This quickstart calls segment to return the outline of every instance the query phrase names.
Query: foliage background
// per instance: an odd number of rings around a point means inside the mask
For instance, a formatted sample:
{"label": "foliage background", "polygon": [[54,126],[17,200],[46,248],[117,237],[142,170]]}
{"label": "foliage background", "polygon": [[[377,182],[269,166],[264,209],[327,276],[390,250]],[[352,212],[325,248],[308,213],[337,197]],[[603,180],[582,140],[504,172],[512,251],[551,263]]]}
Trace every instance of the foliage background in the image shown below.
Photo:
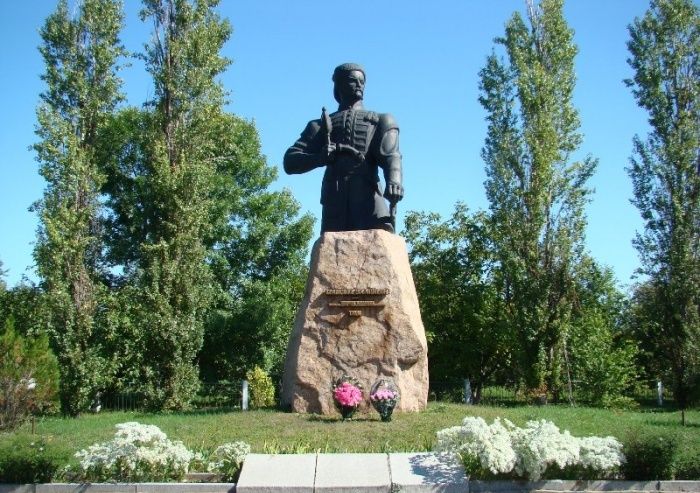
{"label": "foliage background", "polygon": [[[44,28],[45,82],[35,149],[48,187],[37,207],[42,220],[35,256],[42,282],[2,290],[1,316],[14,316],[20,334],[49,334],[61,362],[63,410],[71,415],[86,410],[100,393],[141,392],[154,409],[187,409],[202,379],[235,380],[256,364],[274,374],[280,371],[286,339],[306,275],[305,260],[314,222],[287,190],[275,190],[276,171],[265,159],[255,123],[227,112],[224,44],[232,31],[213,1],[144,2],[143,16],[159,33],[131,61],[150,79],[143,107],[121,103],[120,72],[122,48],[114,33],[122,19],[111,1],[90,0],[71,10],[63,2]],[[506,25],[503,49],[481,63],[482,98],[489,124],[483,155],[488,167],[489,214],[459,204],[446,222],[436,213],[407,213],[406,230],[429,335],[434,379],[470,377],[478,391],[489,381],[530,390],[533,396],[548,391],[555,400],[570,400],[574,389],[595,405],[632,405],[618,398],[633,391],[638,380],[669,376],[656,361],[661,353],[669,361],[687,361],[695,340],[678,359],[655,350],[658,341],[680,341],[690,331],[676,330],[669,339],[660,332],[674,314],[663,323],[653,317],[666,297],[656,286],[640,288],[628,301],[621,295],[609,270],[584,249],[585,205],[595,161],[579,153],[582,140],[574,94],[574,56],[577,51],[561,1],[529,2],[529,20],[516,13]],[[675,287],[673,293],[690,293],[690,314],[698,306],[692,290]],[[527,178],[519,189],[513,176],[520,172]],[[281,94],[296,86],[290,81],[280,85]],[[105,83],[100,91],[87,90],[94,82]],[[693,369],[685,385],[695,388]],[[419,178],[427,167],[413,168]],[[95,23],[100,14],[111,22]],[[685,6],[681,0],[663,4]]]}

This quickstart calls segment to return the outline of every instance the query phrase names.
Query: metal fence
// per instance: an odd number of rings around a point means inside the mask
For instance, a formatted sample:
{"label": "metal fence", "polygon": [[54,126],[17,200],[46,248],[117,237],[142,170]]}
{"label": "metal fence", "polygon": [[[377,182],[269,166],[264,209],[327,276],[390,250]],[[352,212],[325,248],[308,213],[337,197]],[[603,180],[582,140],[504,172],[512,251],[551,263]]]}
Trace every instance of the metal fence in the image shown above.
{"label": "metal fence", "polygon": [[[202,412],[240,409],[242,397],[242,381],[224,381],[220,382],[203,382],[192,402],[193,409]],[[102,395],[99,403],[102,409],[118,411],[144,411],[146,407],[146,396],[139,392],[113,392]]]}
{"label": "metal fence", "polygon": [[[482,390],[480,403],[485,405],[502,406],[522,405],[531,403],[531,399],[523,389],[513,386],[486,385]],[[466,379],[451,379],[449,380],[431,380],[429,388],[429,400],[443,402],[465,402],[471,391],[471,387]],[[626,396],[645,407],[661,407],[673,404],[673,394],[657,381],[641,382],[634,391]],[[576,391],[576,382],[574,382],[573,398],[575,403],[584,405],[588,403],[582,394]],[[568,395],[564,392],[559,398],[568,403]]]}
{"label": "metal fence", "polygon": [[242,393],[242,381],[226,381],[224,382],[214,382],[202,383],[198,392],[193,402],[194,409],[205,410],[217,410],[225,408],[233,409],[241,407]]}
{"label": "metal fence", "polygon": [[143,409],[145,399],[143,393],[133,392],[122,392],[118,393],[108,393],[101,396],[99,400],[94,403],[92,407],[101,406],[101,409],[120,411],[139,411]]}
{"label": "metal fence", "polygon": [[[200,384],[200,388],[192,403],[193,409],[202,412],[219,412],[225,410],[242,409],[243,393],[243,381],[238,381],[206,382]],[[431,380],[429,386],[429,401],[464,403],[472,391],[466,379],[451,379],[449,380]],[[530,404],[531,400],[523,389],[513,386],[488,385],[482,389],[480,404],[495,406],[512,406]],[[146,409],[145,394],[137,392],[107,393],[102,396],[100,402],[102,409],[122,411],[142,411]],[[633,395],[628,396],[644,407],[657,407],[672,404],[674,396],[666,389],[661,388],[662,398],[660,402],[658,382],[644,382]],[[577,404],[586,405],[585,400],[574,391],[574,400]],[[277,394],[280,395],[281,379],[275,379]],[[562,395],[561,400],[568,401],[568,395]]]}
{"label": "metal fence", "polygon": [[[431,380],[429,387],[429,400],[443,402],[466,402],[467,396],[470,395],[471,387],[465,379],[453,379],[449,380]],[[480,404],[499,406],[517,405],[526,403],[526,399],[523,393],[514,388],[511,388],[503,386],[492,385],[482,388]]]}

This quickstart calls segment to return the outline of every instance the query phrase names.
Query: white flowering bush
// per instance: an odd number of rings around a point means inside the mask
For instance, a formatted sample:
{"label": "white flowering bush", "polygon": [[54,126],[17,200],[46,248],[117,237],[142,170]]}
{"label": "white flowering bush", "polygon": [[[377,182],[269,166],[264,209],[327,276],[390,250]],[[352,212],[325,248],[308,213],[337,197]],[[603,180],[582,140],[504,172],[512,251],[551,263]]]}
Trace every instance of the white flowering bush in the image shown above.
{"label": "white flowering bush", "polygon": [[237,441],[224,444],[218,447],[209,458],[208,471],[219,473],[224,481],[235,481],[245,458],[250,451],[250,445],[241,441]]}
{"label": "white flowering bush", "polygon": [[567,431],[562,432],[551,422],[544,420],[527,422],[524,428],[517,427],[509,421],[497,419],[489,426],[481,417],[466,417],[461,425],[438,431],[436,450],[442,452],[453,452],[461,456],[469,473],[474,477],[523,477],[538,481],[549,467],[564,475],[599,477],[612,475],[625,459],[622,453],[622,445],[613,437],[594,437],[578,438],[573,436]]}
{"label": "white flowering bush", "polygon": [[171,441],[156,425],[147,425],[134,422],[116,424],[117,430],[113,439],[107,442],[95,444],[74,454],[79,461],[78,468],[75,472],[76,478],[85,481],[114,481],[133,482],[181,480],[188,471],[192,460],[199,460],[199,456],[189,450],[179,441]]}
{"label": "white flowering bush", "polygon": [[460,454],[468,463],[470,470],[476,468],[484,475],[487,471],[494,475],[511,472],[516,463],[516,456],[510,442],[510,436],[508,431],[497,418],[492,425],[488,425],[481,417],[466,417],[463,421],[462,426],[451,427],[437,432],[437,450],[443,452],[454,452]]}
{"label": "white flowering bush", "polygon": [[611,471],[617,469],[624,461],[624,456],[622,452],[622,444],[613,437],[598,437],[592,436],[579,439],[580,447],[580,463],[582,467],[599,471]]}
{"label": "white flowering bush", "polygon": [[511,434],[511,444],[518,458],[515,467],[515,471],[518,476],[528,477],[534,480],[538,480],[549,466],[556,465],[561,469],[578,464],[580,447],[578,438],[571,436],[568,431],[561,433],[553,423],[545,420],[538,421],[528,421],[524,428],[512,427]]}

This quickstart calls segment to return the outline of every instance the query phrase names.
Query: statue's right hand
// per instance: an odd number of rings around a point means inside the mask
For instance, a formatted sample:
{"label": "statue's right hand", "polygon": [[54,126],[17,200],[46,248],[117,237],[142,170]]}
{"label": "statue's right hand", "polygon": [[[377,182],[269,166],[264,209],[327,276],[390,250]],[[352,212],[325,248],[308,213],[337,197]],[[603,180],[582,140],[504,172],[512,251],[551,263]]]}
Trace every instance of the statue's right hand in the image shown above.
{"label": "statue's right hand", "polygon": [[331,144],[324,145],[321,149],[319,155],[319,159],[320,163],[325,164],[332,164],[335,160],[335,154],[337,150],[336,144],[330,143]]}

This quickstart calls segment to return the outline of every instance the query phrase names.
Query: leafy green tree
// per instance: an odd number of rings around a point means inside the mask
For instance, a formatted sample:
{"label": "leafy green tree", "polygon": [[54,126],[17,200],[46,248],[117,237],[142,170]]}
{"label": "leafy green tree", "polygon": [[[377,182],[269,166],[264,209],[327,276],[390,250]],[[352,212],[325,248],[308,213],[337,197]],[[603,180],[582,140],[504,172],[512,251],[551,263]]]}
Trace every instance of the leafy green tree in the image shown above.
{"label": "leafy green tree", "polygon": [[571,102],[575,84],[574,61],[577,49],[573,42],[573,33],[563,17],[563,0],[543,0],[538,3],[528,2],[528,23],[516,12],[507,24],[505,36],[495,41],[506,49],[506,61],[493,53],[480,73],[481,103],[487,112],[488,132],[482,154],[487,171],[486,192],[490,204],[493,240],[498,268],[494,278],[505,304],[503,314],[505,322],[518,336],[518,370],[528,388],[558,391],[562,385],[562,356],[572,309],[575,270],[583,251],[585,222],[584,207],[590,192],[585,183],[595,170],[597,162],[589,156],[581,161],[571,159],[581,144],[578,113]]}
{"label": "leafy green tree", "polygon": [[3,264],[2,260],[0,260],[0,324],[4,324],[5,319],[7,318],[8,310],[6,305],[7,303],[6,298],[7,286],[4,279],[6,275],[7,271],[2,268]]}
{"label": "leafy green tree", "polygon": [[6,291],[7,287],[4,277],[5,277],[7,273],[7,269],[3,269],[3,263],[1,259],[0,262],[0,295]]}
{"label": "leafy green tree", "polygon": [[129,303],[130,319],[136,324],[128,335],[135,337],[141,365],[137,379],[151,409],[182,409],[188,406],[198,387],[198,369],[194,361],[202,343],[204,317],[213,300],[213,277],[207,262],[205,238],[211,235],[218,152],[215,136],[223,124],[224,91],[216,78],[230,63],[218,53],[230,34],[230,25],[216,14],[214,1],[144,0],[141,18],[153,22],[154,33],[142,57],[155,85],[154,97],[145,110],[127,109],[112,122],[112,129],[105,137],[105,149],[111,153],[116,148],[116,159],[106,166],[108,178],[105,188],[111,210],[110,258],[124,269],[128,283],[124,296]]}
{"label": "leafy green tree", "polygon": [[616,287],[612,271],[608,268],[601,268],[592,258],[584,258],[578,269],[570,333],[565,361],[567,370],[571,375],[572,387],[579,399],[589,404],[605,407],[625,407],[633,405],[630,396],[634,394],[639,376],[637,361],[638,352],[636,343],[625,329],[626,298]]}
{"label": "leafy green tree", "polygon": [[652,0],[648,11],[629,26],[629,63],[634,71],[634,77],[626,81],[639,105],[648,112],[651,130],[645,141],[636,136],[629,172],[634,188],[633,204],[638,208],[645,223],[644,230],[634,240],[642,265],[641,271],[648,276],[654,309],[650,330],[657,348],[655,354],[671,369],[674,394],[679,406],[684,409],[689,403],[692,391],[700,386],[700,57],[700,8],[691,0]]}
{"label": "leafy green tree", "polygon": [[[222,292],[222,297],[208,320],[205,332],[204,344],[199,358],[201,377],[206,381],[239,379],[244,377],[247,371],[258,365],[275,377],[281,376],[288,341],[295,315],[304,292],[307,273],[307,269],[303,264],[296,267],[276,273],[266,280],[244,280],[237,288]],[[296,255],[301,257],[302,247]]]}
{"label": "leafy green tree", "polygon": [[288,191],[274,192],[268,189],[277,176],[276,169],[268,166],[260,150],[259,138],[254,125],[231,116],[234,125],[229,125],[228,134],[235,139],[231,155],[236,158],[222,161],[228,167],[222,169],[218,208],[224,211],[226,220],[209,242],[211,263],[218,291],[217,300],[205,330],[205,344],[200,356],[202,375],[206,380],[243,378],[247,370],[257,365],[275,376],[281,374],[287,343],[297,309],[303,295],[307,276],[306,257],[314,220],[309,214],[299,217],[299,205]]}
{"label": "leafy green tree", "polygon": [[452,216],[443,222],[437,214],[412,212],[407,215],[404,235],[410,248],[410,257],[429,345],[428,353],[432,379],[470,378],[475,402],[480,401],[482,388],[496,372],[510,363],[510,338],[508,329],[498,315],[503,306],[492,278],[494,264],[487,219],[484,213],[471,214],[463,204],[458,203]]}
{"label": "leafy green tree", "polygon": [[[279,330],[289,330],[291,319],[287,313],[289,287],[283,283],[304,256],[313,223],[310,217],[295,219],[299,207],[288,191],[272,192],[267,189],[277,175],[261,155],[258,134],[253,124],[223,111],[226,93],[216,77],[230,64],[219,52],[231,33],[230,25],[216,14],[217,1],[144,1],[143,18],[152,20],[156,31],[143,57],[155,84],[155,97],[144,109],[128,108],[115,115],[103,137],[102,149],[107,177],[104,189],[109,209],[108,260],[120,274],[113,277],[125,310],[116,323],[124,335],[117,352],[124,355],[119,373],[121,381],[145,391],[150,407],[161,409],[185,409],[198,387],[200,362],[205,378],[243,376],[246,368],[227,360],[226,348],[239,339],[248,344],[235,348],[238,355],[255,342],[265,349],[257,362],[269,369],[276,364],[266,354],[278,346]],[[214,348],[201,352],[205,331]],[[218,373],[211,364],[223,364],[228,369]]]}
{"label": "leafy green tree", "polygon": [[0,326],[12,319],[17,332],[23,336],[37,337],[47,333],[51,315],[48,310],[45,300],[47,296],[36,284],[23,281],[0,295]]}
{"label": "leafy green tree", "polygon": [[672,382],[670,368],[665,358],[660,358],[657,341],[661,338],[661,328],[656,311],[657,305],[655,284],[649,279],[633,285],[630,298],[624,312],[625,318],[625,329],[637,343],[639,350],[637,358],[642,379],[652,381]]}
{"label": "leafy green tree", "polygon": [[58,378],[59,374],[57,361],[50,349],[48,338],[45,334],[38,337],[24,337],[15,330],[14,321],[11,317],[0,327],[0,353],[3,357],[0,361],[0,430],[11,429],[19,425],[33,412],[48,412],[55,408],[55,402],[58,391]]}
{"label": "leafy green tree", "polygon": [[7,271],[2,268],[3,264],[1,259],[0,262],[0,324],[4,322],[6,310],[6,303],[5,299],[7,288],[4,278],[6,275]]}
{"label": "leafy green tree", "polygon": [[44,80],[48,88],[41,94],[42,102],[37,110],[39,142],[34,146],[40,166],[40,172],[47,184],[42,199],[35,204],[41,221],[34,256],[50,314],[49,331],[58,355],[61,371],[61,405],[64,412],[74,415],[86,409],[108,372],[105,360],[100,353],[101,341],[105,338],[96,319],[103,296],[99,193],[103,178],[95,157],[95,146],[106,119],[121,99],[119,89],[120,81],[116,74],[118,60],[124,53],[118,37],[122,22],[120,4],[111,0],[86,0],[80,3],[75,17],[70,16],[66,0],[61,0],[55,12],[48,17],[41,31],[43,43],[40,48],[45,64]]}

